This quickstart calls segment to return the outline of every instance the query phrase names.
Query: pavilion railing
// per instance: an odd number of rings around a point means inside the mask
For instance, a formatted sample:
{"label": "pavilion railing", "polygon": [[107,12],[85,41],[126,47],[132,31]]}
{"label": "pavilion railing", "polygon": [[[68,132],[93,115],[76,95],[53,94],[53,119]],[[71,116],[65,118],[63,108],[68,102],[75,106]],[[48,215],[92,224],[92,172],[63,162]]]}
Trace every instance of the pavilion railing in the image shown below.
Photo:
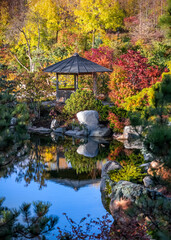
{"label": "pavilion railing", "polygon": [[65,102],[69,97],[70,99],[71,94],[76,91],[75,90],[74,88],[66,88],[64,89],[58,89],[57,92],[57,101],[60,102]]}

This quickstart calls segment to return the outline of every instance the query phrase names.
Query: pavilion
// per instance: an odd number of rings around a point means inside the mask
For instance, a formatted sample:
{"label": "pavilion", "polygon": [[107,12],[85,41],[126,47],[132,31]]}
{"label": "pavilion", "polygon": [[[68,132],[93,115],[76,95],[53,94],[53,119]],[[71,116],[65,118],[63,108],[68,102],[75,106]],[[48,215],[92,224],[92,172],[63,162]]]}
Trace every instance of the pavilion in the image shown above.
{"label": "pavilion", "polygon": [[[71,93],[77,90],[78,88],[78,76],[81,75],[92,75],[93,77],[93,87],[94,93],[96,96],[97,90],[97,85],[96,83],[97,73],[109,72],[113,71],[109,69],[95,63],[84,58],[80,57],[78,53],[75,53],[72,57],[65,59],[47,67],[48,68],[43,69],[44,72],[55,72],[56,74],[56,100],[59,101],[59,100],[62,96],[65,100],[70,97]],[[59,88],[59,82],[58,77],[60,74],[63,75],[74,75],[74,88]]]}

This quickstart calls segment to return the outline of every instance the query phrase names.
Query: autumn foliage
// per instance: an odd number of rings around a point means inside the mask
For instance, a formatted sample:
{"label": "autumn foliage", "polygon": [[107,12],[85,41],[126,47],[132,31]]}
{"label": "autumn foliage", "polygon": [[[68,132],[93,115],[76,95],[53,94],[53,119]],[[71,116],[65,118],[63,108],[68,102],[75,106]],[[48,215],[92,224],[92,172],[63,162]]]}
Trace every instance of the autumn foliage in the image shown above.
{"label": "autumn foliage", "polygon": [[138,93],[139,92],[144,88],[148,88],[149,87],[157,82],[161,81],[161,76],[160,78],[162,71],[157,67],[159,66],[150,66],[148,63],[148,59],[144,57],[138,52],[131,50],[130,50],[125,54],[121,55],[115,62],[114,66],[114,70],[110,77],[109,88],[111,90],[110,95],[111,100],[116,103],[119,107],[124,101],[124,99]]}
{"label": "autumn foliage", "polygon": [[124,127],[124,121],[119,119],[119,117],[115,114],[111,112],[109,112],[108,120],[110,121],[110,127],[115,128],[113,129],[117,132],[122,132]]}
{"label": "autumn foliage", "polygon": [[85,58],[96,63],[105,67],[110,68],[112,67],[112,64],[114,60],[114,55],[113,57],[114,50],[106,46],[104,46],[97,48],[98,49],[93,48],[90,50],[85,52],[84,55]]}

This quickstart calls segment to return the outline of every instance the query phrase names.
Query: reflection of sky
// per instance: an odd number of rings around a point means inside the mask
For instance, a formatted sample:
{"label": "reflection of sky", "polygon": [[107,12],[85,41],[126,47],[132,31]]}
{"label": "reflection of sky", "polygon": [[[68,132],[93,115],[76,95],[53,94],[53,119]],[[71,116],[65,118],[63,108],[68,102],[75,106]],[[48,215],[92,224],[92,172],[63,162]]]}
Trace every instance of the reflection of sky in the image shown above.
{"label": "reflection of sky", "polygon": [[[63,186],[59,184],[55,183],[51,181],[46,181],[47,187],[43,187],[40,191],[38,183],[31,182],[28,187],[25,187],[25,183],[24,180],[18,183],[15,181],[16,175],[12,173],[12,176],[6,179],[0,178],[0,190],[1,196],[6,198],[4,205],[10,208],[18,208],[24,202],[31,202],[40,200],[43,201],[50,202],[52,205],[50,209],[49,214],[53,214],[58,216],[59,218],[58,226],[63,228],[67,223],[64,216],[62,214],[64,212],[75,221],[79,222],[83,216],[84,218],[88,213],[93,218],[101,217],[106,214],[106,212],[101,202],[101,196],[99,186],[95,184],[90,185],[82,188],[77,191],[69,187]],[[52,239],[52,237],[49,238]]]}

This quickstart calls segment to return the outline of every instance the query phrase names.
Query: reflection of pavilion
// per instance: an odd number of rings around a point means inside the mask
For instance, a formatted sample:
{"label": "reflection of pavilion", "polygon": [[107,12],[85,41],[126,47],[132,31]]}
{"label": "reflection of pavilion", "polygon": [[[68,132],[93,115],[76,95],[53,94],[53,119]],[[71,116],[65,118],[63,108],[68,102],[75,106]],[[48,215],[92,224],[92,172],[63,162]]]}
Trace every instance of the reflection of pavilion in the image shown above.
{"label": "reflection of pavilion", "polygon": [[[35,159],[45,164],[45,177],[46,179],[71,188],[77,190],[88,185],[99,185],[101,177],[102,161],[98,161],[98,151],[99,147],[98,143],[95,143],[89,140],[86,144],[82,144],[77,149],[77,146],[72,150],[75,155],[71,154],[71,156],[75,159],[73,163],[70,159],[65,160],[64,148],[60,145],[52,144],[54,145],[41,145],[40,140],[37,145],[37,142],[33,151],[32,152],[32,159]],[[78,156],[78,162],[76,161]],[[96,156],[96,159],[93,158]]]}
{"label": "reflection of pavilion", "polygon": [[77,191],[78,190],[83,187],[85,187],[85,186],[94,184],[99,185],[101,180],[102,179],[96,179],[80,180],[64,179],[49,179],[52,181],[56,183],[70,187]]}
{"label": "reflection of pavilion", "polygon": [[77,174],[75,169],[72,168],[70,164],[66,160],[63,152],[57,152],[56,158],[56,162],[47,162],[46,164],[48,167],[46,171],[47,171],[47,179],[56,183],[70,187],[74,189],[75,190],[77,190],[88,185],[96,184],[99,185],[101,179],[101,174],[102,162],[98,161],[97,161],[96,165],[96,169],[93,169],[91,173],[81,173]]}

